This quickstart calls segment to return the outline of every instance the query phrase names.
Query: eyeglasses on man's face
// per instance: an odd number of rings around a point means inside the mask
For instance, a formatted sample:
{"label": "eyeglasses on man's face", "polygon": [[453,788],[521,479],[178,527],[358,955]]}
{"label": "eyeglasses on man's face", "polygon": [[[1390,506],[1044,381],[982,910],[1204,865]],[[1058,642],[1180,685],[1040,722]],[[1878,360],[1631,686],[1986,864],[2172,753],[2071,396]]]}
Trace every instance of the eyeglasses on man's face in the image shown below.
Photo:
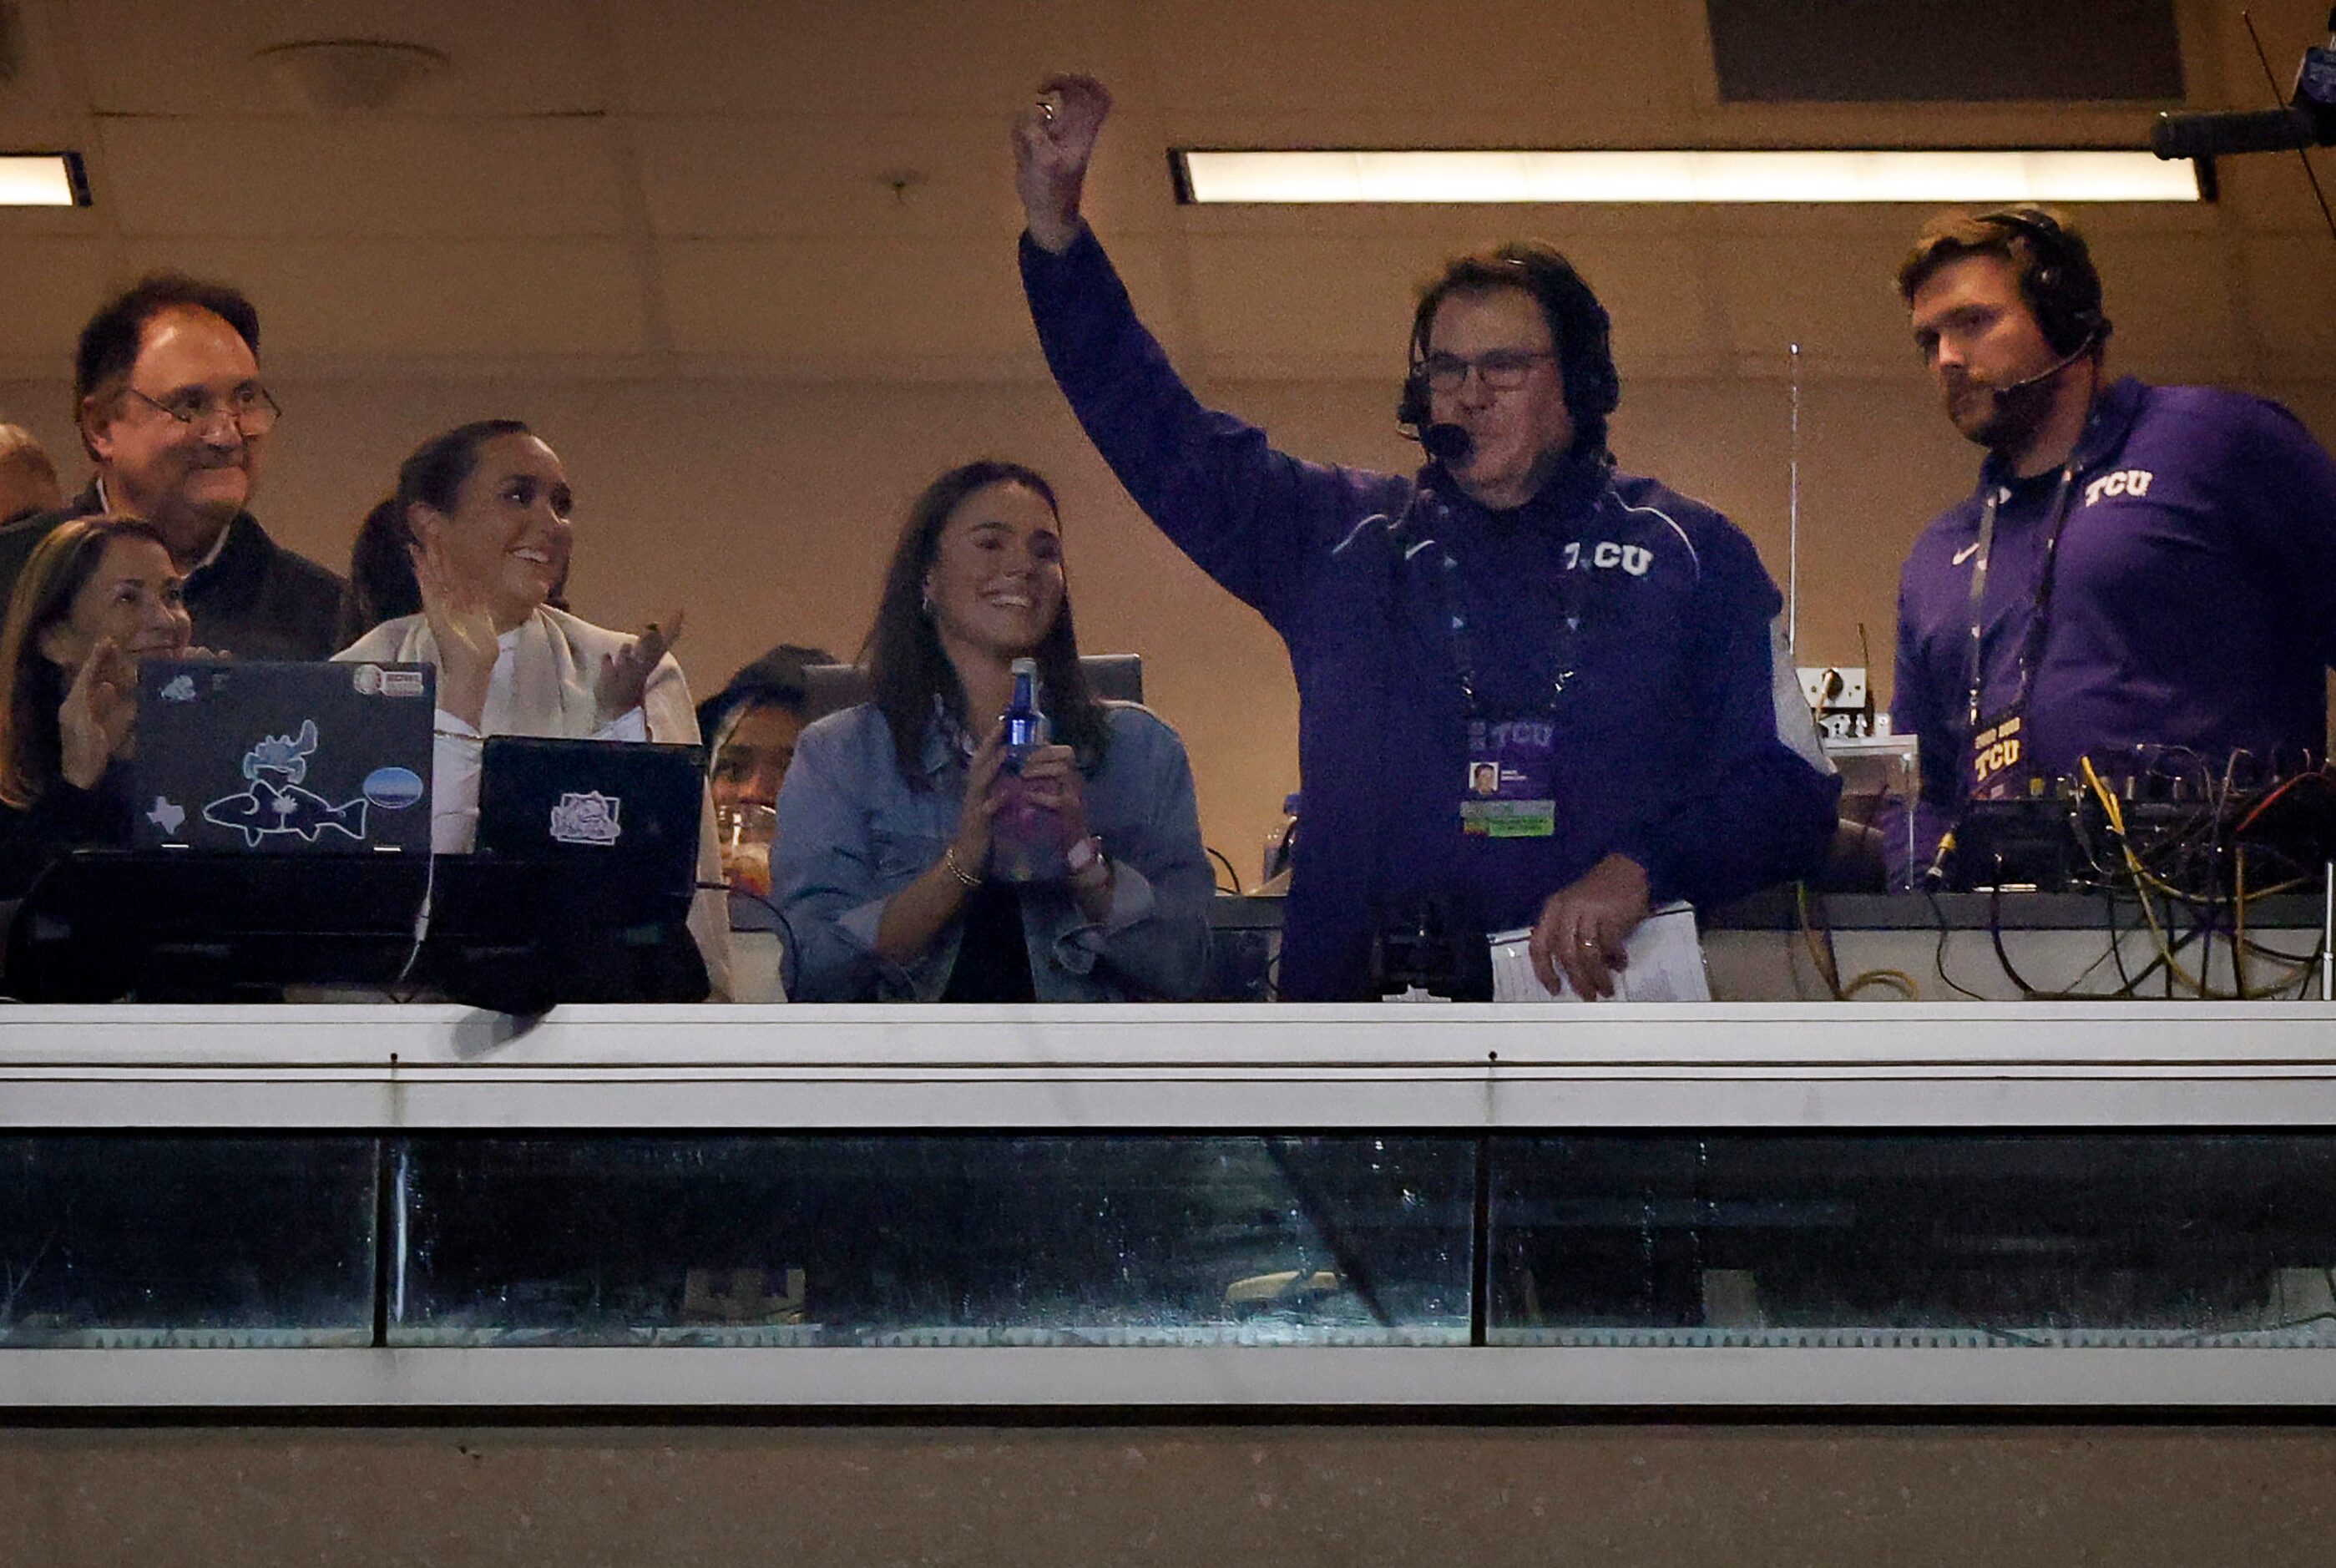
{"label": "eyeglasses on man's face", "polygon": [[1472,368],[1485,387],[1501,391],[1514,390],[1525,385],[1537,363],[1557,359],[1555,352],[1516,349],[1494,349],[1471,358],[1445,353],[1429,355],[1417,365],[1415,373],[1434,393],[1453,394],[1462,389]]}
{"label": "eyeglasses on man's face", "polygon": [[255,383],[238,386],[221,398],[200,387],[188,387],[160,400],[133,387],[124,388],[130,396],[197,433],[207,433],[223,424],[230,424],[246,440],[265,436],[281,416],[281,406],[265,386]]}

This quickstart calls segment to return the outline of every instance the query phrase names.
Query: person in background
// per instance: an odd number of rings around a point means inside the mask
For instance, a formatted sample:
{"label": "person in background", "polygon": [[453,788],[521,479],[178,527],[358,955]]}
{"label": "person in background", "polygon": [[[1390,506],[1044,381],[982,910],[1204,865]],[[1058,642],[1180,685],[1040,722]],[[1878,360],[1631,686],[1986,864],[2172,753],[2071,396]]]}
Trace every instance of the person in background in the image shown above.
{"label": "person in background", "polygon": [[[709,737],[708,782],[715,807],[725,874],[734,891],[758,904],[771,894],[769,850],[775,825],[775,800],[807,716],[806,667],[838,662],[822,649],[782,643],[739,670],[721,691],[698,705],[700,732]],[[733,901],[732,922],[769,918]]]}
{"label": "person in background", "polygon": [[741,668],[720,691],[698,704],[700,731],[710,737],[709,781],[718,808],[738,803],[773,805],[806,718],[807,667],[838,663],[834,656],[823,649],[783,643]]}
{"label": "person in background", "polygon": [[131,812],[126,764],[134,742],[138,664],[145,657],[209,657],[190,645],[190,618],[182,601],[182,577],[159,532],[141,521],[101,516],[69,520],[46,532],[17,578],[0,638],[0,900],[19,899],[52,861],[76,845],[128,843]]}
{"label": "person in background", "polygon": [[42,536],[66,518],[104,512],[143,520],[164,540],[186,580],[185,598],[198,641],[244,658],[323,659],[334,650],[342,582],[336,574],[277,545],[248,511],[281,409],[259,375],[259,317],[248,299],[230,287],[164,272],[150,276],[102,306],[80,336],[75,360],[75,414],[83,443],[97,470],[89,487],[67,505],[0,530],[0,594],[4,594]]}
{"label": "person in background", "polygon": [[354,541],[347,585],[339,608],[336,647],[346,648],[385,622],[423,613],[423,606],[412,559],[412,532],[404,521],[403,504],[394,492],[374,506],[360,523]]}
{"label": "person in background", "polygon": [[12,424],[0,424],[0,530],[34,516],[63,508],[63,496],[55,469],[44,448],[28,430]]}
{"label": "person in background", "polygon": [[[1095,699],[1080,672],[1055,493],[1044,477],[1021,464],[987,460],[952,469],[914,502],[892,557],[866,648],[873,700],[823,717],[803,733],[780,792],[773,878],[794,955],[793,1000],[1052,1001],[1192,998],[1203,984],[1214,878],[1202,844],[1189,763],[1175,731],[1143,706]],[[990,852],[1012,664],[1035,657],[1054,742],[1031,754],[1020,769],[1027,788],[1065,821],[1066,881],[1016,884],[991,876]]]}
{"label": "person in background", "polygon": [[[474,844],[483,737],[496,734],[696,745],[700,735],[682,671],[667,649],[680,632],[680,617],[633,637],[595,626],[547,603],[566,575],[572,548],[571,491],[557,454],[520,420],[492,419],[464,424],[423,443],[401,466],[392,502],[373,510],[352,560],[362,594],[375,606],[417,602],[421,609],[372,626],[335,657],[346,661],[427,663],[437,670],[436,741],[433,774],[433,847],[437,852],[467,852]],[[729,996],[728,941],[710,802],[705,813],[698,891],[688,920],[718,998]]]}
{"label": "person in background", "polygon": [[[1096,448],[1149,517],[1202,569],[1262,615],[1289,646],[1298,683],[1304,824],[1285,917],[1280,992],[1290,999],[1346,1000],[1374,995],[1374,936],[1442,901],[1447,927],[1477,932],[1527,927],[1534,970],[1545,988],[1606,996],[1630,935],[1655,904],[1681,897],[1707,906],[1818,870],[1830,845],[1839,787],[1818,747],[1808,708],[1772,651],[1782,600],[1749,540],[1722,515],[1648,478],[1615,472],[1605,433],[1621,394],[1604,307],[1567,258],[1544,245],[1516,243],[1450,261],[1417,299],[1398,419],[1434,437],[1432,460],[1413,478],[1313,464],[1274,450],[1263,432],[1197,403],[1144,327],[1081,211],[1083,183],[1111,102],[1099,82],[1050,78],[1014,126],[1025,293],[1054,378]],[[1494,765],[1495,798],[1468,789],[1477,764]]]}
{"label": "person in background", "polygon": [[2019,797],[2092,765],[2108,779],[2173,764],[2220,780],[2233,765],[2247,783],[2315,765],[2327,751],[2325,673],[2336,661],[2336,463],[2286,408],[2235,391],[2110,378],[2103,285],[2080,233],[2046,209],[2025,205],[1986,213],[1947,212],[1926,225],[1897,274],[1915,346],[1956,430],[1986,452],[1976,492],[1930,523],[1902,568],[1893,727],[1919,735],[1922,780],[1911,842],[1903,817],[1882,836],[1900,886],[1942,864],[1942,837],[1970,799]]}

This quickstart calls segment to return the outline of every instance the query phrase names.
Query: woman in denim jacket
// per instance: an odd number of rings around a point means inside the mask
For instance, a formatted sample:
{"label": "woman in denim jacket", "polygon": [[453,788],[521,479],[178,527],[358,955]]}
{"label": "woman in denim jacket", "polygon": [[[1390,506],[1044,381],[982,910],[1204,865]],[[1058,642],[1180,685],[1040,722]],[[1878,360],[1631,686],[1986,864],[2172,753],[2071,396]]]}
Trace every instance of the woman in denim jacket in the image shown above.
{"label": "woman in denim jacket", "polygon": [[[1040,474],[1016,463],[980,461],[946,472],[918,499],[896,547],[866,650],[873,700],[821,719],[803,733],[779,796],[773,884],[791,938],[793,1000],[1062,1001],[1192,998],[1203,981],[1213,881],[1201,841],[1189,763],[1174,730],[1141,706],[1098,701],[1080,673],[1053,490]],[[1035,657],[1055,741],[1023,763],[1024,787],[1066,819],[1069,878],[1051,884],[1007,884],[987,874],[1012,661]]]}

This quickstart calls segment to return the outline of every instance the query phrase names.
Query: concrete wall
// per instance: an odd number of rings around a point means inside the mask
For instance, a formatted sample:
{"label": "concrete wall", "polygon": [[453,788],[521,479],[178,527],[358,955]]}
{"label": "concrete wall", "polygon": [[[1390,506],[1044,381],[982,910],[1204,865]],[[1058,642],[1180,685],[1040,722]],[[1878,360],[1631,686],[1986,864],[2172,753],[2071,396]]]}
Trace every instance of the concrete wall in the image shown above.
{"label": "concrete wall", "polygon": [[2328,1485],[2336,1436],[2323,1429],[2240,1427],[1582,1426],[1469,1428],[1401,1423],[1388,1426],[959,1427],[760,1427],[0,1431],[0,1563],[53,1568],[264,1563],[365,1568],[520,1563],[618,1568],[652,1564],[1155,1564],[1166,1568],[1461,1562],[1477,1568],[1777,1563],[1818,1568],[1986,1563],[1991,1568],[2326,1563],[2336,1513]]}

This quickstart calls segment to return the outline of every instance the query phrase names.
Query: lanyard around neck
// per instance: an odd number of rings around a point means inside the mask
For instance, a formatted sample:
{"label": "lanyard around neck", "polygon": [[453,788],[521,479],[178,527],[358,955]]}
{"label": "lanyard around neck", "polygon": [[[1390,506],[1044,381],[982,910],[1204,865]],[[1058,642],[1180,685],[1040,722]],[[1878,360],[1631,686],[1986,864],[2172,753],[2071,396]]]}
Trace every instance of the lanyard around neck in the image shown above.
{"label": "lanyard around neck", "polygon": [[[1426,541],[1439,557],[1430,580],[1435,610],[1448,637],[1458,682],[1470,719],[1484,717],[1478,691],[1475,638],[1458,579],[1459,563],[1451,550],[1438,543]],[[1587,566],[1578,560],[1560,572],[1560,613],[1550,640],[1549,709],[1552,713],[1577,676],[1577,653],[1583,614]]]}
{"label": "lanyard around neck", "polygon": [[[2036,661],[2040,657],[2049,619],[2059,544],[2070,513],[2076,468],[2073,459],[2061,469],[2055,488],[2029,623],[2024,633],[2018,667],[2018,684],[2011,707],[2025,704]],[[2007,487],[1991,484],[1982,509],[1969,599],[1970,642],[1970,674],[1966,735],[1977,734],[1981,724],[1984,677],[1985,594],[1990,570],[1999,507]]]}

